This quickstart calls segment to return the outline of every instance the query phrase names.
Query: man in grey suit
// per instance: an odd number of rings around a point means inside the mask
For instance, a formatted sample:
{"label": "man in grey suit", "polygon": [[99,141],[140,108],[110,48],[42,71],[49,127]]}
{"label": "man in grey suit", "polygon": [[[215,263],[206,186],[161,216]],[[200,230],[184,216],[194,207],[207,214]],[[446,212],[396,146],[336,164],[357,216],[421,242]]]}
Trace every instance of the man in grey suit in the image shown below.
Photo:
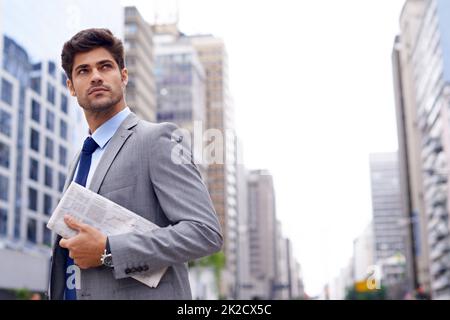
{"label": "man in grey suit", "polygon": [[[191,299],[187,262],[220,251],[223,241],[218,220],[206,187],[196,166],[191,160],[190,149],[181,135],[176,134],[176,126],[169,123],[156,124],[141,120],[126,106],[124,93],[128,78],[127,70],[124,65],[123,43],[107,29],[88,29],[80,32],[64,44],[62,55],[62,65],[68,77],[67,84],[71,94],[76,97],[84,112],[89,128],[89,135],[82,149],[71,165],[64,190],[74,181],[162,227],[147,234],[130,233],[108,237],[96,229],[69,216],[65,220],[68,226],[78,231],[78,235],[70,239],[57,238],[53,248],[49,292],[49,299]],[[131,277],[158,270],[164,267],[168,267],[158,286],[152,289]],[[180,156],[183,161],[174,161],[174,154]]]}

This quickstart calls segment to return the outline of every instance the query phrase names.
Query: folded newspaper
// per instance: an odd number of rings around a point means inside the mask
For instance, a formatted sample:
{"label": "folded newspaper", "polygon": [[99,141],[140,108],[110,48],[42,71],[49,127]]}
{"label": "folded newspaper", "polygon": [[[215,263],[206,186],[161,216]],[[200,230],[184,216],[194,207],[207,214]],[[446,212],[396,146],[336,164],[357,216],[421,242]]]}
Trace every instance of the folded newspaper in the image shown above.
{"label": "folded newspaper", "polygon": [[[68,239],[77,235],[78,232],[68,227],[64,221],[64,216],[67,214],[82,222],[90,225],[101,231],[108,236],[133,232],[134,233],[147,233],[152,230],[159,227],[146,219],[121,206],[98,194],[72,181],[53,213],[47,225],[47,227],[64,238]],[[164,268],[156,272],[146,274],[131,276],[135,279],[145,284],[150,287],[156,287],[167,268]]]}

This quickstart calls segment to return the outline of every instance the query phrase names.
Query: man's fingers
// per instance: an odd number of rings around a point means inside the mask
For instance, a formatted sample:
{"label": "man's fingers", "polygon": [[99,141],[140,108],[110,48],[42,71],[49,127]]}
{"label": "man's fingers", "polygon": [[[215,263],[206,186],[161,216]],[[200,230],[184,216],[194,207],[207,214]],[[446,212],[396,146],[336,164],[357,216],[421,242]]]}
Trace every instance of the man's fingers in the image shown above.
{"label": "man's fingers", "polygon": [[65,215],[64,220],[67,225],[72,229],[77,231],[81,231],[85,228],[85,224],[78,221],[74,218],[68,215]]}
{"label": "man's fingers", "polygon": [[63,248],[68,248],[69,244],[69,240],[65,239],[61,239],[59,243],[59,245]]}
{"label": "man's fingers", "polygon": [[69,257],[73,259],[74,257],[72,253],[73,252],[69,250]]}

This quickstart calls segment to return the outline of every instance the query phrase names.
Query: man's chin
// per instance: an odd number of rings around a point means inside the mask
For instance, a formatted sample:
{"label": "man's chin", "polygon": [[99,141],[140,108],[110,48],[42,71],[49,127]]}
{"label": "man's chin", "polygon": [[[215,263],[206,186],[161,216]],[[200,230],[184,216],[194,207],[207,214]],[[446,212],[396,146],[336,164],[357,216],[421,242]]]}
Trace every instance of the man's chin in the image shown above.
{"label": "man's chin", "polygon": [[95,103],[95,102],[90,104],[87,108],[89,111],[96,112],[104,112],[109,110],[114,107],[115,104],[111,101],[106,101],[108,102],[98,103],[100,102]]}

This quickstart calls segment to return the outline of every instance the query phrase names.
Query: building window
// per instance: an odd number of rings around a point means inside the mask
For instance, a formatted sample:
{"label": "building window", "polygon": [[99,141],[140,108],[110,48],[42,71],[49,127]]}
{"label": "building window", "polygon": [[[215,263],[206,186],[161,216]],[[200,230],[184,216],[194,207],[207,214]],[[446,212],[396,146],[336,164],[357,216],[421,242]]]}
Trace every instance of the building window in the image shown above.
{"label": "building window", "polygon": [[30,210],[37,211],[37,203],[38,199],[37,190],[34,189],[30,187],[28,189],[28,207]]}
{"label": "building window", "polygon": [[137,25],[134,23],[129,23],[125,25],[125,33],[128,34],[133,34],[137,32]]}
{"label": "building window", "polygon": [[54,77],[55,77],[56,73],[56,67],[55,63],[50,61],[48,64],[48,73]]}
{"label": "building window", "polygon": [[63,192],[64,187],[65,183],[66,177],[63,173],[60,172],[58,175],[58,190],[59,192]]}
{"label": "building window", "polygon": [[29,174],[29,178],[35,181],[38,181],[39,173],[39,164],[37,160],[32,158],[30,158],[30,165]]}
{"label": "building window", "polygon": [[43,223],[43,244],[50,247],[52,246],[52,237],[51,230],[47,228],[47,227],[46,223]]}
{"label": "building window", "polygon": [[43,211],[45,215],[51,215],[52,211],[52,197],[50,195],[46,194],[44,194],[44,206]]}
{"label": "building window", "polygon": [[10,156],[10,149],[7,145],[0,142],[0,166],[7,168],[9,168],[9,164],[10,164],[9,160]]}
{"label": "building window", "polygon": [[53,132],[54,131],[54,127],[55,117],[53,112],[49,110],[47,110],[46,113],[46,128],[51,131]]}
{"label": "building window", "polygon": [[7,223],[8,213],[6,209],[2,208],[0,208],[0,235],[5,236],[7,235]]}
{"label": "building window", "polygon": [[53,172],[52,168],[46,165],[45,168],[45,185],[51,188],[53,185]]}
{"label": "building window", "polygon": [[60,137],[66,140],[67,140],[67,125],[65,121],[61,119],[60,122]]}
{"label": "building window", "polygon": [[9,189],[9,182],[8,178],[2,175],[0,175],[0,199],[6,201],[8,201]]}
{"label": "building window", "polygon": [[0,132],[8,137],[11,136],[11,116],[8,112],[1,110],[0,111]]}
{"label": "building window", "polygon": [[53,159],[54,151],[54,147],[52,138],[46,137],[45,154],[46,157],[50,159]]}
{"label": "building window", "polygon": [[52,84],[48,83],[47,84],[47,101],[53,104],[54,104],[55,100],[55,88]]}
{"label": "building window", "polygon": [[68,112],[68,99],[66,95],[65,94],[61,94],[61,109],[66,115]]}
{"label": "building window", "polygon": [[35,152],[39,152],[39,132],[33,129],[31,129],[30,142],[30,147],[31,149],[37,151]]}
{"label": "building window", "polygon": [[2,78],[1,96],[2,101],[10,105],[12,105],[13,92],[13,88],[12,83],[11,83],[5,79]]}
{"label": "building window", "polygon": [[65,88],[67,85],[67,77],[64,71],[63,73],[62,71],[61,76],[61,83]]}
{"label": "building window", "polygon": [[40,61],[39,63],[33,64],[32,69],[34,71],[40,71],[42,68],[42,64]]}
{"label": "building window", "polygon": [[59,146],[59,164],[63,166],[66,166],[67,162],[67,150],[63,146]]}
{"label": "building window", "polygon": [[40,123],[40,102],[39,104],[36,100],[32,99],[31,108],[31,115],[32,119],[38,123]]}
{"label": "building window", "polygon": [[36,237],[37,233],[36,226],[36,220],[31,218],[28,219],[27,228],[27,240],[33,243],[36,243],[37,241]]}
{"label": "building window", "polygon": [[39,77],[34,77],[30,79],[30,86],[32,90],[39,94],[41,94],[41,78]]}

